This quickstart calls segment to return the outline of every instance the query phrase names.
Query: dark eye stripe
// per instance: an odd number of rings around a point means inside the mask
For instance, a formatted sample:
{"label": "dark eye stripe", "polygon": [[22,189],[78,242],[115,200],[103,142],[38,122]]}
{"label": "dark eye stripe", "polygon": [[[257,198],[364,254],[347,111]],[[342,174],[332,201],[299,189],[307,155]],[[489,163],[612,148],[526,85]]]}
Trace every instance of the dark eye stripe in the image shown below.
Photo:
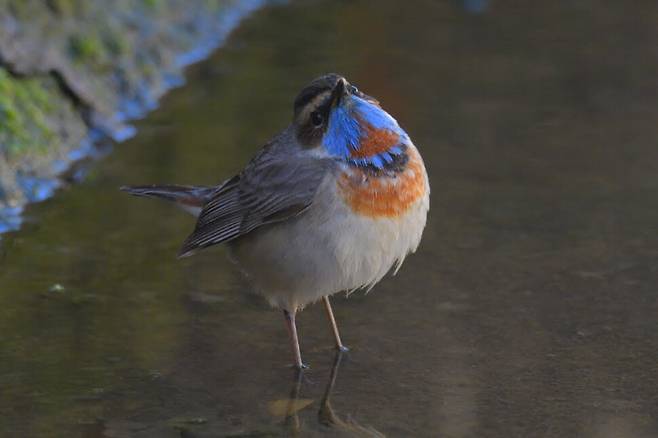
{"label": "dark eye stripe", "polygon": [[[326,98],[322,99],[319,104],[315,105],[315,108],[309,108],[304,120],[303,120],[298,132],[298,137],[303,144],[309,146],[316,146],[318,141],[322,138],[327,128],[328,124],[331,97],[329,93]],[[318,126],[313,123],[313,118],[312,114],[316,112],[323,116],[323,123]]]}

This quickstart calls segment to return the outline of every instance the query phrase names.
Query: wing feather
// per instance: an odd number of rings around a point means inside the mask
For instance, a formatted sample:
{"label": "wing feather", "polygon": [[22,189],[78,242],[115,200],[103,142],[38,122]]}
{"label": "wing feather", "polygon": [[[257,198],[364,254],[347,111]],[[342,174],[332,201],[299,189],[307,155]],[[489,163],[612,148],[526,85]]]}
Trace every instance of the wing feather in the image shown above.
{"label": "wing feather", "polygon": [[237,238],[263,225],[287,219],[300,214],[310,206],[320,184],[335,163],[332,159],[322,159],[300,152],[289,154],[282,154],[280,148],[265,146],[261,153],[253,159],[242,172],[225,183],[213,194],[200,213],[194,232],[186,239],[179,254],[182,258],[200,249]]}

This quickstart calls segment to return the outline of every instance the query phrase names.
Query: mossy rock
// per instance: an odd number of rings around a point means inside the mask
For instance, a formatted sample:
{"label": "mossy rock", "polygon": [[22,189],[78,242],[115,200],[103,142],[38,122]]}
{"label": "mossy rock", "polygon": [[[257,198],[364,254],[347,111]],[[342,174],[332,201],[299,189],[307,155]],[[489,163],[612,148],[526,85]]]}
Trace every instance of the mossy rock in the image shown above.
{"label": "mossy rock", "polygon": [[12,77],[4,69],[0,69],[0,146],[9,160],[22,153],[46,150],[48,144],[54,140],[55,134],[52,128],[47,124],[47,114],[51,112],[57,99],[53,91],[36,79],[19,80]]}
{"label": "mossy rock", "polygon": [[238,0],[67,0],[0,0],[0,133],[0,206],[15,205],[24,197],[15,181],[18,174],[27,174],[39,178],[49,178],[53,172],[49,162],[66,160],[67,153],[78,148],[90,129],[100,129],[111,135],[121,132],[124,116],[136,117],[152,106],[168,87],[167,78],[182,73],[178,57],[199,46],[205,46],[221,33],[220,14],[237,4]]}

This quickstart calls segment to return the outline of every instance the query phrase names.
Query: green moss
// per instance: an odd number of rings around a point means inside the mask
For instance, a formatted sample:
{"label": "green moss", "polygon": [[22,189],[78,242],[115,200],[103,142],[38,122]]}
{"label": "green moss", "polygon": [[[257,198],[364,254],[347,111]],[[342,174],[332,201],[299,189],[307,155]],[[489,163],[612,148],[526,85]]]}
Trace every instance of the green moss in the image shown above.
{"label": "green moss", "polygon": [[92,35],[72,35],[69,40],[69,49],[70,53],[75,60],[81,62],[99,63],[102,58],[103,52],[103,45],[100,39]]}
{"label": "green moss", "polygon": [[126,36],[109,28],[104,34],[102,39],[105,47],[112,56],[117,57],[123,55],[128,52],[130,45],[129,41]]}
{"label": "green moss", "polygon": [[74,14],[75,10],[75,3],[71,0],[47,0],[46,4],[47,4],[50,9],[57,14],[63,16],[70,16]]}
{"label": "green moss", "polygon": [[37,79],[17,79],[10,76],[4,69],[0,69],[0,149],[10,158],[28,152],[41,152],[46,150],[50,142],[54,141],[55,135],[47,121],[48,113],[53,111],[54,92],[46,87]]}
{"label": "green moss", "polygon": [[149,8],[152,9],[159,9],[162,5],[162,0],[143,0],[144,5]]}
{"label": "green moss", "polygon": [[34,12],[34,2],[15,0],[11,0],[13,1],[9,1],[8,8],[9,12],[13,15],[18,18],[26,18],[31,16]]}
{"label": "green moss", "polygon": [[[46,4],[49,9],[57,15],[63,17],[73,17],[71,16],[81,17],[87,14],[91,8],[88,0],[46,0]],[[18,0],[23,1],[25,0]]]}

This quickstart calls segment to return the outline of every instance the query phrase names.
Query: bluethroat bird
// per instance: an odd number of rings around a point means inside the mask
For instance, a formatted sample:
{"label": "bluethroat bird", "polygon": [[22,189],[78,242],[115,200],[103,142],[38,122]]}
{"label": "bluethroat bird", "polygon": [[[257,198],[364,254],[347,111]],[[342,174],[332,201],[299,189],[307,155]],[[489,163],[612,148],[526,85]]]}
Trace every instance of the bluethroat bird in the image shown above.
{"label": "bluethroat bird", "polygon": [[306,305],[322,299],[332,328],[337,348],[344,349],[329,300],[332,294],[372,288],[393,266],[396,273],[408,253],[415,251],[419,244],[429,208],[429,182],[421,156],[409,137],[393,117],[384,111],[376,99],[363,93],[338,74],[327,74],[312,81],[295,97],[293,122],[265,146],[240,173],[214,187],[200,186],[158,185],[121,187],[130,194],[172,200],[197,217],[196,228],[183,244],[178,256],[185,257],[214,244],[227,243],[234,259],[262,296],[284,313],[296,367],[303,368],[295,320],[296,313]]}

